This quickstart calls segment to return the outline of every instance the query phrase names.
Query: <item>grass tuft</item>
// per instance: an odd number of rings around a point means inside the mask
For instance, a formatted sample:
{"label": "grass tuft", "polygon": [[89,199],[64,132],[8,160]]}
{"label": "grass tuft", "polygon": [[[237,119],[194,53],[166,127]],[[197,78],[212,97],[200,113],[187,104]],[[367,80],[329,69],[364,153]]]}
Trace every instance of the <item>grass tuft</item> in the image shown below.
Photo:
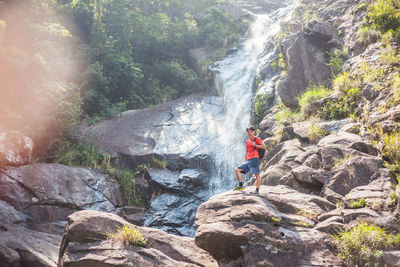
{"label": "grass tuft", "polygon": [[109,238],[114,239],[112,240],[117,240],[127,245],[131,245],[143,247],[148,247],[148,245],[147,241],[143,236],[139,229],[138,228],[133,226],[123,225],[122,227],[118,227],[117,232],[113,234],[106,232],[105,235]]}
{"label": "grass tuft", "polygon": [[343,263],[347,266],[377,266],[383,254],[383,250],[388,249],[399,248],[400,244],[400,233],[396,234],[387,234],[385,230],[378,226],[362,222],[351,229],[346,231],[345,230],[341,231],[336,235],[332,236],[332,243],[338,250],[339,256],[343,259]]}

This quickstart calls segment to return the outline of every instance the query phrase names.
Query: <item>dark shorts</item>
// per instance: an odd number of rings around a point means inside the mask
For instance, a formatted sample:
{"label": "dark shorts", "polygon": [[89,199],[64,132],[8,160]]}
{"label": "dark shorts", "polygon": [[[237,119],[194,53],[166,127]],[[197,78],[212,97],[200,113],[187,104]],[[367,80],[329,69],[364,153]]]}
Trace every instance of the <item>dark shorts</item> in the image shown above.
{"label": "dark shorts", "polygon": [[242,170],[242,173],[246,174],[246,173],[250,171],[251,173],[258,174],[260,173],[259,168],[260,163],[260,159],[258,158],[252,158],[241,164],[238,168]]}

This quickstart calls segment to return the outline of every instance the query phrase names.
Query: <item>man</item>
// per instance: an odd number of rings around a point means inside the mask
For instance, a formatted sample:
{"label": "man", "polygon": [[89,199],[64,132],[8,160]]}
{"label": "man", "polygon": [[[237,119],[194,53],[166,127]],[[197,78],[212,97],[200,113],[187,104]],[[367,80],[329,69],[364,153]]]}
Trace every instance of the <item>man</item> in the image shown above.
{"label": "man", "polygon": [[261,185],[260,171],[259,170],[260,160],[257,148],[262,149],[267,149],[261,138],[255,136],[255,129],[253,126],[249,126],[246,130],[247,134],[249,138],[246,142],[246,147],[245,162],[241,164],[238,168],[235,169],[236,176],[239,183],[239,186],[234,189],[239,190],[245,189],[243,187],[243,175],[250,171],[251,173],[255,174],[256,178],[256,189],[255,193],[257,194],[259,193],[259,189]]}

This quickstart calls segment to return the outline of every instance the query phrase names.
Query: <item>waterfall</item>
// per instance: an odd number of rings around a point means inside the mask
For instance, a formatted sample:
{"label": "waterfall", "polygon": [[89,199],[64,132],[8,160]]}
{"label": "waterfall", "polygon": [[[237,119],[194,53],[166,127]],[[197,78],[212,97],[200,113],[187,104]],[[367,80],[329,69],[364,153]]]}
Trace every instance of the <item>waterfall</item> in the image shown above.
{"label": "waterfall", "polygon": [[273,59],[273,37],[280,29],[280,23],[291,16],[296,0],[283,0],[279,2],[282,7],[267,14],[257,15],[245,37],[240,43],[238,50],[221,61],[215,62],[211,68],[215,73],[222,86],[221,96],[193,96],[181,101],[171,112],[171,118],[164,124],[156,145],[154,152],[167,159],[170,166],[169,170],[151,170],[150,174],[153,180],[165,187],[167,192],[159,196],[151,202],[144,225],[159,228],[180,235],[194,236],[195,230],[194,216],[199,205],[213,195],[232,189],[236,182],[234,170],[244,159],[246,134],[245,130],[250,120],[252,102],[254,97],[253,83],[261,65],[265,65]]}
{"label": "waterfall", "polygon": [[[255,94],[253,86],[259,66],[269,61],[271,61],[274,51],[265,51],[267,44],[273,42],[273,37],[280,31],[280,23],[290,17],[295,6],[293,2],[285,6],[270,14],[257,15],[248,32],[247,37],[237,52],[220,61],[215,63],[211,70],[216,72],[219,80],[222,85],[224,108],[225,106],[223,123],[218,126],[218,143],[215,150],[212,152],[214,164],[214,178],[211,182],[211,187],[210,196],[219,193],[231,188],[237,183],[234,173],[234,169],[244,160],[245,150],[245,141],[247,137],[245,130],[249,124],[250,120],[252,102]],[[264,82],[268,84],[269,80]]]}

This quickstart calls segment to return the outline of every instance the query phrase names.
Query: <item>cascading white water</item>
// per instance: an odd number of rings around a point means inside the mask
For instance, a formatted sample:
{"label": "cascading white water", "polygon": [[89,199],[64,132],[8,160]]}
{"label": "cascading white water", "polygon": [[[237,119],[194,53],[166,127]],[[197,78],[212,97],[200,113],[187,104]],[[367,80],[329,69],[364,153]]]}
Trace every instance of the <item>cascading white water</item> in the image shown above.
{"label": "cascading white water", "polygon": [[222,86],[223,97],[213,96],[195,96],[179,103],[171,112],[171,117],[163,127],[154,150],[156,154],[167,158],[172,167],[168,170],[157,170],[151,171],[152,179],[166,188],[166,192],[151,202],[150,208],[146,216],[145,225],[162,229],[175,234],[193,236],[195,232],[194,216],[199,205],[211,196],[233,188],[236,181],[234,174],[235,167],[243,161],[245,149],[244,144],[246,137],[245,130],[249,123],[252,103],[254,96],[253,85],[259,67],[271,60],[274,51],[265,51],[267,44],[273,42],[273,36],[280,30],[280,22],[291,15],[296,0],[283,0],[278,3],[282,7],[264,15],[257,15],[238,51],[220,61],[215,63],[213,69],[216,73]]}
{"label": "cascading white water", "polygon": [[264,15],[258,15],[251,26],[247,38],[239,50],[234,54],[216,63],[213,69],[217,74],[223,89],[223,94],[225,109],[225,117],[222,124],[217,126],[218,136],[218,144],[212,154],[214,159],[215,167],[215,173],[211,183],[212,187],[211,195],[217,194],[233,186],[236,181],[234,177],[234,168],[244,160],[245,147],[244,144],[247,136],[245,130],[249,124],[251,111],[252,101],[254,97],[253,84],[258,68],[262,62],[268,61],[271,58],[273,51],[264,51],[267,43],[272,41],[273,36],[279,32],[281,22],[290,16],[294,7],[294,1],[287,1],[288,6],[280,9],[273,13]]}

